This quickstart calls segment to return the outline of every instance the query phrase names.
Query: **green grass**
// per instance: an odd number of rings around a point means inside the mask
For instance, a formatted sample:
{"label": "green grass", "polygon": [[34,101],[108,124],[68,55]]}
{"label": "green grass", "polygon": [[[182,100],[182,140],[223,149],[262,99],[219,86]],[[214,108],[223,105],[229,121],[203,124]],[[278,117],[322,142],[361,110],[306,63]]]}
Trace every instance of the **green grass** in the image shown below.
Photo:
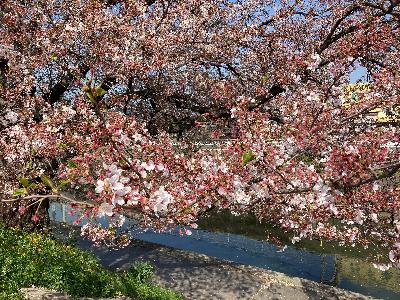
{"label": "green grass", "polygon": [[144,263],[137,264],[129,270],[121,272],[113,272],[105,269],[93,255],[88,252],[82,251],[73,246],[56,241],[49,236],[36,233],[28,233],[13,229],[5,229],[0,224],[0,299],[24,299],[19,289],[25,287],[37,286],[65,292],[73,296],[82,297],[111,297],[123,295],[138,299],[152,299],[156,300],[183,299],[181,295],[173,291],[156,286],[151,282],[154,269],[151,265]]}

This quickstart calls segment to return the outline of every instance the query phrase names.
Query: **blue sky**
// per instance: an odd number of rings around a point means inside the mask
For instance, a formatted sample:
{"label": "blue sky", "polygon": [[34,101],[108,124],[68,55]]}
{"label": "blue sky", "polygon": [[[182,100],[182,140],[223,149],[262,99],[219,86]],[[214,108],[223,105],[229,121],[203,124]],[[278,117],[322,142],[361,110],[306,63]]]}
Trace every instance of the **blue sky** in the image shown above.
{"label": "blue sky", "polygon": [[361,66],[357,66],[357,67],[354,71],[350,73],[350,81],[351,83],[355,83],[360,80],[364,82],[367,81],[367,70],[365,67]]}

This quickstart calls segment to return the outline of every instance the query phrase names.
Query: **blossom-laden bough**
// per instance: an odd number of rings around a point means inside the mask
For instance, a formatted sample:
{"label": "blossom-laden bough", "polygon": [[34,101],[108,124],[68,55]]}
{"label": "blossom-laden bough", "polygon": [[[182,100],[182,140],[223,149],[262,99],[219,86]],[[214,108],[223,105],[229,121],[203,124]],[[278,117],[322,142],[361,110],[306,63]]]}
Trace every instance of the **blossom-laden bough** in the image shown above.
{"label": "blossom-laden bough", "polygon": [[[179,225],[189,234],[198,217],[212,209],[228,209],[235,213],[252,213],[262,220],[271,222],[293,233],[293,242],[307,238],[335,240],[345,243],[375,244],[388,250],[389,254],[377,267],[399,266],[400,208],[399,170],[400,166],[398,121],[382,124],[367,121],[366,116],[372,109],[398,106],[400,102],[400,16],[399,1],[348,1],[342,0],[298,1],[274,0],[222,1],[205,0],[171,1],[40,0],[26,1],[3,0],[0,4],[0,186],[3,205],[18,202],[21,215],[53,198],[70,202],[90,221],[81,231],[96,243],[115,238],[125,216],[135,212],[142,225],[160,230]],[[362,68],[369,74],[369,88],[361,92],[350,106],[342,105],[350,75]],[[218,149],[198,147],[198,140],[203,138],[225,140]],[[112,229],[101,228],[94,221],[98,215],[111,219]],[[204,124],[209,124],[212,132],[205,133]],[[38,221],[38,215],[33,211],[32,222]],[[126,245],[127,237],[118,240]],[[71,198],[71,191],[80,196]]]}

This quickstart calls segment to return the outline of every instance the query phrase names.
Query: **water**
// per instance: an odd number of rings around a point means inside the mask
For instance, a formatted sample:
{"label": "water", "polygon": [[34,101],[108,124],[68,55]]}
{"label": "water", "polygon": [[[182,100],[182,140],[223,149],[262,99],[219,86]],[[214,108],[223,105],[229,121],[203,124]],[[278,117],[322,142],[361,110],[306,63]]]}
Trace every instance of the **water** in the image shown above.
{"label": "water", "polygon": [[[177,231],[158,233],[152,231],[134,230],[134,234],[137,239],[180,249],[187,250],[235,262],[267,269],[336,286],[345,289],[383,299],[400,299],[400,271],[396,269],[382,272],[374,268],[371,263],[364,259],[368,253],[365,249],[336,247],[332,244],[325,243],[321,246],[319,241],[308,241],[294,245],[290,244],[290,235],[271,227],[260,224],[252,217],[236,217],[224,212],[207,217],[199,222],[200,229],[194,230],[191,236],[180,236]],[[65,213],[68,210],[64,204],[52,203],[50,209],[51,218],[56,221],[61,221],[72,224],[76,218]],[[286,244],[285,250],[264,239],[269,234],[273,234]]]}

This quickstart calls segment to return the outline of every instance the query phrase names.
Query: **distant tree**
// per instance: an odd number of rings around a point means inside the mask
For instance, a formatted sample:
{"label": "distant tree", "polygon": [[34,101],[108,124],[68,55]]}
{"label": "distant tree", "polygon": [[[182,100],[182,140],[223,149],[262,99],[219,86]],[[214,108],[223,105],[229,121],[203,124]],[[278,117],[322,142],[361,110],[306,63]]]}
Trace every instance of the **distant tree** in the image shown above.
{"label": "distant tree", "polygon": [[[124,215],[132,211],[139,213],[143,226],[161,229],[179,224],[186,228],[195,227],[198,216],[213,208],[226,208],[237,213],[249,213],[292,232],[294,242],[303,238],[335,239],[345,243],[377,244],[390,250],[389,265],[400,266],[400,227],[399,148],[386,146],[400,142],[398,123],[383,126],[365,121],[365,115],[377,107],[392,107],[400,103],[400,16],[399,1],[346,1],[342,0],[298,1],[218,1],[214,0],[162,1],[2,0],[0,6],[0,187],[4,216],[10,216],[11,203],[37,222],[36,208],[54,198],[75,203],[91,221],[98,215],[108,216],[115,226],[121,225]],[[361,65],[367,69],[371,80],[369,89],[359,94],[350,106],[341,106],[350,74]],[[211,121],[214,126],[212,136],[230,139],[221,149],[198,149],[194,143],[200,125]],[[99,228],[93,221],[81,231],[95,241],[112,238],[115,231]],[[70,195],[71,190],[76,191],[78,198]]]}

